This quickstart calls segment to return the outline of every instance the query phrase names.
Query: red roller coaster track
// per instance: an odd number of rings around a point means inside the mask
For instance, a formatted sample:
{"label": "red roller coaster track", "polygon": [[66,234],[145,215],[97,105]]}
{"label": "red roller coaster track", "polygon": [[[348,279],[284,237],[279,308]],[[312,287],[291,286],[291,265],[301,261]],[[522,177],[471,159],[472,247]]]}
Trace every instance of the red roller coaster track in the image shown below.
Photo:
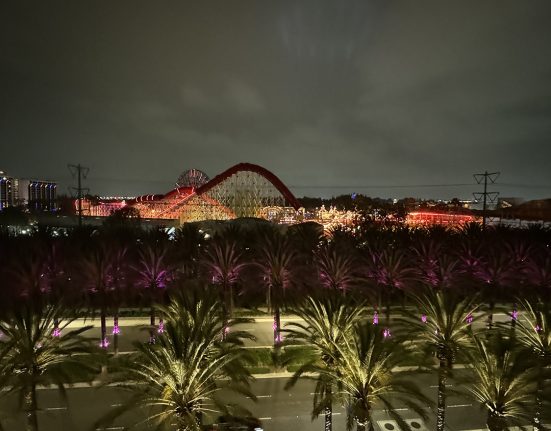
{"label": "red roller coaster track", "polygon": [[233,175],[242,171],[247,171],[256,173],[262,176],[272,183],[274,187],[278,190],[290,205],[295,209],[300,208],[300,204],[293,194],[276,175],[261,166],[249,163],[240,163],[235,165],[216,176],[208,182],[194,191],[198,195],[208,191]]}

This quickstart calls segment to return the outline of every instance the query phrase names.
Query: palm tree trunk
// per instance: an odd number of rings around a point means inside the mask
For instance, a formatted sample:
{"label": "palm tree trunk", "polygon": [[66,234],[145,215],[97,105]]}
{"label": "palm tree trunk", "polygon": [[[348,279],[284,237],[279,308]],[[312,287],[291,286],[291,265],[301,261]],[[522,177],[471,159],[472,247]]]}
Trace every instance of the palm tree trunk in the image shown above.
{"label": "palm tree trunk", "polygon": [[233,310],[235,307],[234,299],[233,294],[233,285],[230,285],[230,318],[233,317]]}
{"label": "palm tree trunk", "polygon": [[154,333],[155,325],[155,314],[153,306],[151,306],[150,309],[150,328],[149,332],[150,336],[149,341],[150,344],[154,344],[155,342],[155,331]]}
{"label": "palm tree trunk", "polygon": [[332,399],[331,401],[332,393],[332,389],[331,385],[328,385],[326,390],[329,401],[327,405],[324,410],[324,431],[332,431]]}
{"label": "palm tree trunk", "polygon": [[488,322],[487,327],[490,331],[493,327],[493,316],[495,305],[494,301],[492,299],[489,303],[489,307]]}
{"label": "palm tree trunk", "polygon": [[199,429],[202,429],[203,417],[203,413],[200,411],[199,411],[195,413],[195,417],[196,423]]}
{"label": "palm tree trunk", "polygon": [[119,325],[118,324],[118,310],[114,317],[113,324],[113,342],[114,354],[117,355],[118,353],[118,339],[119,335],[118,330]]}
{"label": "palm tree trunk", "polygon": [[37,408],[36,386],[32,382],[28,387],[25,399],[26,421],[26,431],[38,431]]}
{"label": "palm tree trunk", "polygon": [[444,431],[445,423],[446,399],[446,393],[447,371],[447,362],[444,356],[440,353],[440,363],[438,373],[438,384],[437,407],[437,431]]}
{"label": "palm tree trunk", "polygon": [[506,422],[503,417],[501,417],[492,413],[493,412],[488,412],[487,421],[487,426],[490,431],[506,431],[508,427]]}
{"label": "palm tree trunk", "polygon": [[102,306],[102,309],[100,313],[101,333],[101,337],[100,346],[103,348],[107,348],[106,341],[107,336],[106,321],[106,313],[104,308]]}
{"label": "palm tree trunk", "polygon": [[374,431],[374,427],[373,422],[370,417],[366,422],[363,422],[357,421],[357,425],[356,430],[359,431]]}
{"label": "palm tree trunk", "polygon": [[391,303],[391,296],[389,291],[387,289],[386,296],[386,304],[385,321],[385,325],[388,329],[390,326],[390,320],[391,306],[390,301]]}
{"label": "palm tree trunk", "polygon": [[281,323],[280,308],[277,304],[274,308],[274,347],[279,347],[281,343]]}
{"label": "palm tree trunk", "polygon": [[542,431],[541,416],[543,401],[543,382],[544,380],[541,359],[538,361],[537,370],[538,378],[537,380],[536,395],[534,415],[533,422],[533,431]]}
{"label": "palm tree trunk", "polygon": [[272,288],[271,284],[268,285],[266,301],[267,305],[267,311],[268,313],[272,311],[272,299],[271,301],[272,295]]}

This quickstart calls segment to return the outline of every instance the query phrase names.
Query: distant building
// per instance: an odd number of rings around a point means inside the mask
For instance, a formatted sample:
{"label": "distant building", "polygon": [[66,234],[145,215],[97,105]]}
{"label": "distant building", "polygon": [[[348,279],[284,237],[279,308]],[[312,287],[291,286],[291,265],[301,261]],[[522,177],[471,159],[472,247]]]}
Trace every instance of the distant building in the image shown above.
{"label": "distant building", "polygon": [[0,171],[0,210],[13,206],[21,206],[26,208],[31,211],[56,211],[57,183],[50,181],[31,179],[18,179],[7,175],[2,171]]}
{"label": "distant building", "polygon": [[7,207],[14,206],[14,189],[17,189],[14,186],[15,179],[6,175],[4,171],[0,171],[0,211]]}
{"label": "distant building", "polygon": [[18,199],[19,203],[27,207],[31,211],[52,211],[56,210],[57,185],[55,182],[32,179],[20,179],[18,186]]}

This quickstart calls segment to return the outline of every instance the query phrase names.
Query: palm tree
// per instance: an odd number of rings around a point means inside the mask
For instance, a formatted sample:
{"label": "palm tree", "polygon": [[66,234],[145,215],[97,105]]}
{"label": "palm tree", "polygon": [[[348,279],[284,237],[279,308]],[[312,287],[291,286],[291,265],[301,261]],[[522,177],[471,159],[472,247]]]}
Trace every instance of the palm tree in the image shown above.
{"label": "palm tree", "polygon": [[488,329],[492,329],[493,325],[493,315],[497,299],[502,297],[505,292],[505,288],[510,284],[513,275],[515,271],[514,259],[508,252],[503,249],[499,250],[492,249],[482,261],[480,266],[476,270],[475,275],[482,283],[483,288],[482,291],[488,303]]}
{"label": "palm tree", "polygon": [[420,278],[426,283],[430,285],[437,285],[440,281],[438,276],[439,258],[442,252],[442,243],[431,238],[428,240],[424,239],[420,240],[412,247],[416,265],[418,268]]}
{"label": "palm tree", "polygon": [[110,298],[110,304],[113,309],[113,327],[112,331],[113,339],[113,349],[115,354],[118,354],[118,338],[120,334],[119,317],[119,309],[124,300],[125,295],[127,292],[128,276],[127,253],[127,247],[120,246],[115,248],[112,255],[110,283],[111,287]]}
{"label": "palm tree", "polygon": [[408,335],[408,339],[413,339],[415,345],[427,348],[435,352],[439,363],[438,372],[437,419],[437,431],[443,431],[445,426],[446,398],[446,382],[458,354],[472,343],[472,323],[482,316],[474,317],[474,313],[477,309],[474,297],[470,299],[460,299],[450,291],[438,291],[431,289],[426,294],[414,297],[420,315],[407,314],[401,322]]}
{"label": "palm tree", "polygon": [[191,279],[197,277],[201,251],[205,244],[207,234],[200,229],[197,224],[186,223],[176,230],[173,243],[172,252],[170,255],[174,257],[174,261],[171,261],[172,266],[179,265],[179,272],[187,279]]}
{"label": "palm tree", "polygon": [[274,346],[279,347],[281,343],[281,324],[280,309],[283,302],[285,291],[290,285],[292,280],[291,275],[291,268],[295,254],[288,240],[280,234],[272,234],[274,235],[265,237],[264,244],[260,250],[260,256],[258,262],[262,272],[262,279],[267,288],[267,305],[269,310],[273,310],[274,318],[273,328],[274,336]]}
{"label": "palm tree", "polygon": [[537,295],[548,305],[551,301],[551,251],[546,247],[542,247],[529,259],[524,269],[524,275],[527,277],[529,284],[535,288]]}
{"label": "palm tree", "polygon": [[83,256],[80,263],[81,271],[80,275],[83,279],[85,288],[91,295],[94,308],[99,306],[100,312],[101,335],[99,344],[102,348],[107,349],[109,345],[109,340],[107,336],[107,331],[106,320],[108,307],[110,306],[110,295],[112,287],[111,283],[113,258],[112,250],[103,242],[98,244],[94,244],[91,250]]}
{"label": "palm tree", "polygon": [[249,414],[237,405],[230,405],[217,397],[218,392],[223,388],[254,398],[248,387],[250,375],[245,367],[250,359],[248,352],[242,347],[244,337],[253,338],[248,333],[237,331],[228,333],[224,339],[219,338],[224,328],[233,326],[234,322],[223,319],[221,311],[223,305],[218,301],[206,297],[200,298],[194,295],[179,294],[165,307],[160,306],[160,312],[164,318],[166,328],[155,344],[144,344],[136,343],[136,351],[123,369],[126,381],[133,384],[125,384],[121,387],[130,392],[131,396],[128,402],[100,420],[96,426],[108,423],[129,409],[135,407],[149,411],[145,421],[160,428],[176,425],[178,431],[193,431],[201,429],[202,416],[206,413],[228,414],[236,416]]}
{"label": "palm tree", "polygon": [[551,363],[551,312],[547,305],[541,304],[536,308],[528,301],[522,301],[523,307],[523,312],[518,322],[517,331],[517,338],[520,343],[529,349],[536,362],[537,382],[535,393],[535,408],[533,420],[534,431],[539,431],[543,429],[541,422],[541,415],[543,408],[543,398],[545,380],[544,375],[544,371]]}
{"label": "palm tree", "polygon": [[144,248],[138,250],[138,265],[134,268],[137,274],[137,281],[139,286],[146,290],[148,296],[150,309],[150,343],[154,343],[156,339],[154,330],[156,323],[154,303],[158,302],[161,292],[166,289],[171,279],[171,272],[166,262],[167,248],[163,243],[153,245],[147,243]]}
{"label": "palm tree", "polygon": [[355,281],[354,270],[354,261],[351,255],[346,252],[344,248],[339,249],[335,246],[325,244],[318,249],[315,255],[319,276],[320,282],[323,287],[339,291],[345,294]]}
{"label": "palm tree", "polygon": [[312,416],[314,418],[324,411],[324,431],[332,431],[332,411],[333,389],[336,382],[327,379],[325,372],[335,366],[334,358],[338,356],[337,347],[343,343],[345,339],[352,337],[355,326],[364,315],[365,309],[360,305],[353,305],[333,291],[317,297],[308,296],[303,304],[293,309],[293,313],[302,319],[303,323],[293,322],[288,324],[285,331],[288,335],[287,343],[297,343],[315,347],[315,359],[300,367],[289,382],[286,387],[292,386],[305,373],[312,372],[317,374],[317,385],[314,398]]}
{"label": "palm tree", "polygon": [[[223,306],[222,311],[225,321],[229,321],[233,314],[234,302],[234,294],[233,289],[246,265],[242,260],[241,252],[238,250],[236,242],[222,239],[215,239],[208,248],[205,257],[204,263],[207,271],[207,275],[212,283],[219,287]],[[226,327],[223,331],[223,336],[225,336],[228,330]]]}
{"label": "palm tree", "polygon": [[530,407],[535,389],[535,373],[531,370],[525,354],[516,343],[514,338],[506,339],[499,333],[489,337],[474,337],[474,348],[471,353],[467,368],[470,372],[467,388],[472,397],[487,409],[487,426],[490,431],[504,431],[513,426],[523,426],[530,418]]}
{"label": "palm tree", "polygon": [[0,317],[0,376],[0,386],[8,391],[0,393],[1,394],[17,393],[24,407],[27,431],[38,431],[39,424],[37,416],[38,404],[36,391],[38,386],[57,386],[62,396],[65,396],[65,385],[75,381],[91,381],[97,369],[94,360],[98,358],[93,347],[81,334],[91,327],[87,326],[72,330],[66,329],[72,319],[64,319],[64,308],[63,304],[46,305],[39,298],[30,302],[26,301]]}
{"label": "palm tree", "polygon": [[390,325],[390,317],[391,297],[395,290],[405,292],[409,284],[414,280],[415,271],[412,265],[408,261],[406,253],[400,248],[391,248],[380,251],[376,250],[369,250],[367,265],[368,278],[373,279],[377,286],[378,292],[377,308],[381,304],[383,296],[386,304],[386,323],[387,329]]}
{"label": "palm tree", "polygon": [[[344,337],[343,342],[334,346],[335,354],[330,357],[335,366],[320,370],[323,376],[332,381],[338,382],[338,394],[347,406],[348,430],[356,423],[357,431],[374,430],[373,412],[375,405],[382,405],[393,419],[397,421],[400,427],[404,429],[410,429],[396,409],[395,402],[402,404],[426,420],[427,415],[424,406],[430,405],[430,401],[413,382],[406,378],[405,374],[394,372],[395,368],[400,365],[408,353],[403,344],[384,336],[380,328],[369,323],[364,323],[356,327],[352,337]],[[391,397],[394,403],[390,401]]]}

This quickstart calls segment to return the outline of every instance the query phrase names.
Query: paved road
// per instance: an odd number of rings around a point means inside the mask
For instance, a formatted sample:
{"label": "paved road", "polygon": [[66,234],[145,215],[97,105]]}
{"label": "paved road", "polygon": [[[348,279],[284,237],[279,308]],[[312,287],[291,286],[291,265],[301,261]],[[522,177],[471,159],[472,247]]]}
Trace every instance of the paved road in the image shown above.
{"label": "paved road", "polygon": [[[312,421],[310,416],[314,386],[313,382],[306,380],[299,381],[295,387],[288,391],[283,390],[287,378],[258,378],[251,387],[258,398],[256,403],[245,399],[245,405],[253,414],[261,419],[264,431],[292,431],[297,430],[312,431],[323,430],[323,418]],[[125,400],[126,394],[116,387],[95,388],[83,387],[68,389],[68,404],[63,403],[55,390],[45,389],[39,391],[39,404],[41,408],[39,419],[41,431],[86,431],[95,429],[93,425],[95,420]],[[450,430],[471,430],[484,428],[484,416],[477,406],[473,406],[472,402],[458,397],[450,397],[448,403],[448,425]],[[107,430],[121,430],[142,417],[144,412],[132,411],[112,424]],[[435,399],[436,376],[420,375],[415,379],[423,388],[425,393]],[[397,406],[405,419],[416,420],[429,429],[434,429],[434,415],[429,411],[431,418],[428,422],[423,424],[418,416],[403,406]],[[334,431],[345,431],[345,410],[340,406],[334,406]],[[24,431],[23,418],[20,416],[3,422],[6,429],[10,431]],[[386,421],[390,419],[384,410],[376,410],[375,419],[379,421]],[[15,399],[2,404],[4,411],[15,411]],[[220,394],[226,399],[233,401],[239,399],[232,395]],[[377,428],[382,431],[387,431],[383,426],[385,422],[380,422]],[[136,430],[148,430],[144,425]]]}
{"label": "paved road", "polygon": [[[149,318],[120,318],[119,322],[121,333],[117,338],[119,352],[128,352],[133,350],[133,343],[137,341],[146,342],[149,338],[149,332],[148,328],[149,322]],[[256,318],[253,323],[238,325],[237,329],[242,330],[246,330],[256,337],[256,341],[246,341],[245,345],[249,347],[271,347],[273,343],[273,331],[272,326],[273,322],[270,317]],[[93,325],[93,328],[86,332],[85,335],[99,342],[100,334],[99,319],[85,321],[87,325]],[[114,345],[114,337],[112,334],[112,319],[109,319],[107,329],[111,345],[109,350],[113,351]],[[506,322],[510,320],[510,317],[503,313],[494,314],[494,322]],[[283,317],[282,322],[283,328],[288,323],[300,320],[295,317]],[[485,326],[485,319],[476,323],[479,328]],[[84,324],[80,320],[72,323],[72,326],[78,326]],[[381,325],[384,320],[381,316]]]}
{"label": "paved road", "polygon": [[[145,318],[140,319],[134,318],[119,318],[119,325],[121,332],[117,339],[119,352],[128,352],[133,350],[133,343],[137,341],[146,342],[149,340],[149,319]],[[256,341],[246,340],[245,345],[249,347],[271,347],[273,344],[273,339],[272,318],[255,318],[255,322],[246,324],[237,325],[236,329],[248,331],[251,334],[256,337]],[[71,324],[71,328],[82,324],[93,325],[93,327],[84,334],[85,336],[99,341],[101,335],[99,319],[84,321],[76,321]],[[113,351],[115,341],[112,332],[112,318],[108,323],[107,330],[110,342],[110,351]],[[290,317],[292,318],[282,318],[282,325],[298,319]]]}
{"label": "paved road", "polygon": [[[323,430],[323,418],[312,421],[310,416],[314,386],[312,381],[301,381],[288,392],[283,389],[287,378],[275,378],[271,375],[262,375],[253,383],[252,390],[258,397],[257,402],[247,401],[247,406],[254,415],[262,419],[264,430],[268,431]],[[41,431],[87,431],[92,429],[95,420],[108,412],[125,399],[126,394],[116,387],[98,388],[80,387],[68,389],[68,404],[63,403],[55,390],[43,389],[39,391],[39,404],[41,409],[39,416]],[[485,428],[485,415],[478,405],[469,400],[456,396],[448,398],[448,426],[450,431],[463,430],[477,430]],[[149,319],[121,318],[119,322],[122,330],[119,346],[121,352],[132,350],[132,341],[139,340],[145,342],[148,338],[147,329],[136,327],[141,324],[147,325]],[[0,400],[0,418],[7,431],[23,431],[23,417],[13,413],[17,411],[16,399]],[[263,317],[254,323],[243,325],[241,329],[248,330],[257,337],[256,346],[270,346],[272,341],[272,319]],[[436,400],[436,375],[419,374],[414,378],[430,398]],[[108,430],[121,430],[143,416],[144,412],[133,411],[115,422]],[[340,406],[334,406],[334,431],[345,431],[345,410]],[[378,421],[377,430],[390,431],[385,425],[390,417],[382,410],[377,410],[374,418]],[[87,335],[99,339],[99,320],[90,322],[95,326]],[[413,412],[400,405],[404,419],[418,419]],[[434,429],[434,414],[429,411],[430,417],[426,424],[421,424],[428,429]],[[508,317],[501,313],[496,320],[507,321]],[[233,395],[222,395],[233,401]],[[140,430],[149,429],[143,426],[135,429]],[[283,319],[283,323],[289,322],[289,318]],[[82,322],[74,322],[76,327]]]}

